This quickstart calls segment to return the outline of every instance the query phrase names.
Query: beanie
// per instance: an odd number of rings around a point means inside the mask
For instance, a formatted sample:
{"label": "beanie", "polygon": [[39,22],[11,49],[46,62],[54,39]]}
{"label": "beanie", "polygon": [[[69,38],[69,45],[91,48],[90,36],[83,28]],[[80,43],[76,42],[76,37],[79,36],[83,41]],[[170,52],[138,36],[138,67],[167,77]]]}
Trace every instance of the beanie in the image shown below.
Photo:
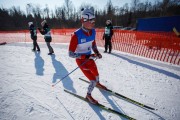
{"label": "beanie", "polygon": [[82,8],[81,11],[81,20],[83,17],[84,20],[93,19],[95,18],[94,12],[94,8],[92,7],[90,8]]}
{"label": "beanie", "polygon": [[28,22],[29,28],[32,24],[33,26],[33,22]]}
{"label": "beanie", "polygon": [[111,20],[107,20],[106,23],[107,25],[108,23],[108,25],[112,23]]}

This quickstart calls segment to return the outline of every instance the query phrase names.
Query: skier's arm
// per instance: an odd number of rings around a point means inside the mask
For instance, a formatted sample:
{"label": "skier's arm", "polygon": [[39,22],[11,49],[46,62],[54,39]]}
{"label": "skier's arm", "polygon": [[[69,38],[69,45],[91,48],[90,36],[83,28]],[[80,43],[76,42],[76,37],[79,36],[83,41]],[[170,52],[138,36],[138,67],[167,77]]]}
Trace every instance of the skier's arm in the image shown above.
{"label": "skier's arm", "polygon": [[92,48],[94,52],[98,58],[102,58],[102,56],[98,50],[97,47],[95,40],[94,40],[92,44]]}
{"label": "skier's arm", "polygon": [[71,38],[71,40],[69,46],[69,57],[76,58],[80,57],[81,56],[76,53],[75,52],[78,42],[78,39],[76,35],[74,34]]}
{"label": "skier's arm", "polygon": [[43,35],[45,35],[47,32],[46,31],[39,28],[38,27],[39,32]]}

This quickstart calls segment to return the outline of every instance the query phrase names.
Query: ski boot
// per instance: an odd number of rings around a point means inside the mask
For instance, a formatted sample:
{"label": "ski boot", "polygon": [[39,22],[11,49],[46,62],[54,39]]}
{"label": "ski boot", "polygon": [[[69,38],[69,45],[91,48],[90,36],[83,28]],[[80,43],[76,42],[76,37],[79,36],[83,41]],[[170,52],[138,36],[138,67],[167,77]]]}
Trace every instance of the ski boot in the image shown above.
{"label": "ski boot", "polygon": [[86,97],[86,98],[90,103],[94,104],[98,104],[98,101],[94,99],[91,95],[87,94]]}
{"label": "ski boot", "polygon": [[96,87],[106,90],[107,90],[107,88],[99,82],[97,82]]}

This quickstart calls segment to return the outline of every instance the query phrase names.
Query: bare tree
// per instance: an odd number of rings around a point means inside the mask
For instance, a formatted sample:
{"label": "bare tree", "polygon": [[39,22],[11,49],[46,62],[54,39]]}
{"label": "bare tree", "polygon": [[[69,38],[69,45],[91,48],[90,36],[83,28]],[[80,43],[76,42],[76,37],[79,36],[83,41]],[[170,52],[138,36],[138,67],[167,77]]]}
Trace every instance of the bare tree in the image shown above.
{"label": "bare tree", "polygon": [[67,16],[67,19],[69,19],[73,12],[74,7],[73,6],[72,1],[69,0],[65,0],[64,6],[64,10]]}
{"label": "bare tree", "polygon": [[[65,0],[65,2],[62,6],[56,7],[55,6],[55,11],[49,9],[47,5],[45,5],[45,7],[41,9],[40,5],[29,3],[24,7],[26,7],[26,11],[25,12],[20,10],[20,7],[17,7],[13,6],[12,8],[8,9],[0,8],[0,23],[4,23],[0,25],[0,29],[3,30],[10,30],[27,29],[27,24],[29,21],[33,21],[37,27],[38,27],[43,19],[47,19],[48,23],[50,24],[51,28],[75,28],[80,26],[80,21],[79,23],[81,8],[84,7],[94,7],[90,4],[84,4],[86,3],[81,4],[80,8],[79,9],[75,9],[75,8],[70,0]],[[113,6],[111,0],[108,0],[108,1],[106,5],[103,10],[97,9],[95,9],[96,23],[96,27],[102,28],[105,24],[105,21],[108,19],[112,20],[113,24],[116,25],[124,26],[129,26],[134,27],[138,18],[157,17],[165,16],[180,15],[180,0],[157,0],[154,2],[148,2],[151,0],[147,0],[144,2],[140,2],[140,0],[132,0],[132,2],[130,5],[127,3],[122,6],[123,7]]]}
{"label": "bare tree", "polygon": [[50,11],[47,4],[46,3],[46,7],[44,9],[44,14],[46,18],[49,18],[49,11]]}

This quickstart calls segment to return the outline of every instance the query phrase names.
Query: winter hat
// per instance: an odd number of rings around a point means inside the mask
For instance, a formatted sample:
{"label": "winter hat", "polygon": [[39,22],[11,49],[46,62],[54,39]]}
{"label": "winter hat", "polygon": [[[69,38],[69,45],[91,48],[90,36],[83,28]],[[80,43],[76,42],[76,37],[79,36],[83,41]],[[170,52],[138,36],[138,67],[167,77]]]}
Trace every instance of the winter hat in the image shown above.
{"label": "winter hat", "polygon": [[32,24],[33,26],[33,22],[28,22],[29,28]]}
{"label": "winter hat", "polygon": [[82,8],[81,11],[81,20],[83,17],[84,21],[87,21],[89,19],[94,19],[95,17],[94,12],[94,8],[92,7],[88,8]]}
{"label": "winter hat", "polygon": [[107,20],[106,23],[107,25],[111,24],[111,20]]}
{"label": "winter hat", "polygon": [[44,24],[47,23],[45,19],[41,24],[42,26],[46,25]]}

